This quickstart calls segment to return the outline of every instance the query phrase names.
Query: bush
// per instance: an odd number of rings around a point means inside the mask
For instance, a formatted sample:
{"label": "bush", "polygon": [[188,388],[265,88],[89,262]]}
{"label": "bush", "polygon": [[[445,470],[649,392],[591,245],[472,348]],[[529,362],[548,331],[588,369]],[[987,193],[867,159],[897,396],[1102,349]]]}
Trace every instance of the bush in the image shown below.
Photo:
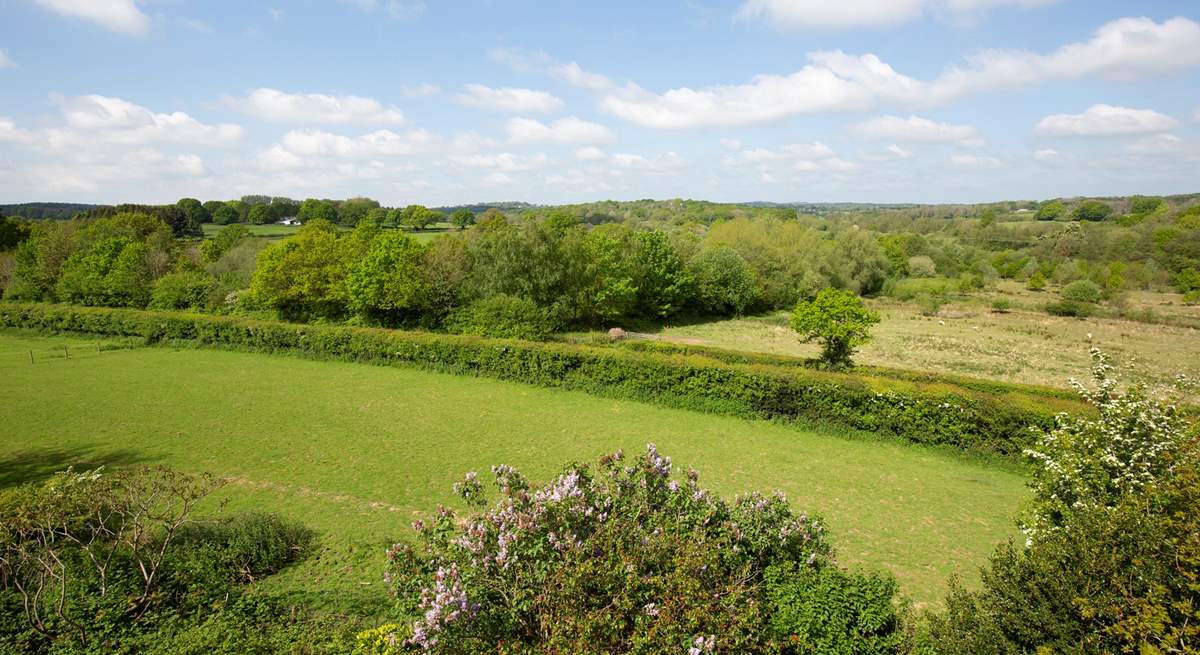
{"label": "bush", "polygon": [[[597,469],[575,464],[541,488],[532,487],[521,474],[504,464],[492,468],[500,498],[489,508],[482,482],[471,472],[454,489],[474,513],[460,521],[444,507],[428,523],[416,521],[419,544],[398,543],[388,553],[400,627],[392,634],[398,642],[433,653],[498,652],[578,653],[583,652],[705,653],[778,652],[775,638],[841,646],[845,652],[877,653],[900,629],[891,605],[895,584],[826,571],[834,568],[822,521],[792,511],[782,496],[745,495],[729,504],[699,486],[695,470],[682,479],[672,478],[672,462],[650,443],[644,456],[626,464],[620,452],[602,459]],[[810,604],[819,596],[838,599],[838,606],[819,617]],[[363,642],[378,644],[378,635],[363,634]],[[773,586],[763,583],[767,570]]]}
{"label": "bush", "polygon": [[795,308],[791,321],[792,328],[801,335],[803,342],[818,340],[822,343],[822,360],[830,367],[842,367],[850,365],[853,352],[856,347],[869,341],[869,328],[880,321],[879,315],[868,310],[858,296],[850,292],[829,288],[822,291],[811,301],[801,301]]}
{"label": "bush", "polygon": [[223,570],[232,573],[238,582],[249,582],[280,571],[284,566],[302,558],[312,544],[314,537],[312,531],[302,525],[288,522],[275,514],[251,512],[236,515],[220,521],[190,525],[181,532],[179,539],[183,545],[203,550],[215,557]]}
{"label": "bush", "polygon": [[1092,305],[1088,303],[1082,303],[1075,301],[1063,300],[1060,301],[1048,303],[1043,307],[1047,313],[1054,316],[1083,318],[1092,315]]}
{"label": "bush", "polygon": [[452,311],[446,322],[446,330],[455,334],[534,340],[544,340],[556,331],[557,325],[548,314],[531,300],[501,294],[477,301]]}
{"label": "bush", "polygon": [[918,306],[920,314],[927,317],[935,317],[940,313],[941,309],[945,303],[945,298],[941,296],[933,295],[923,296],[918,299]]}
{"label": "bush", "polygon": [[211,293],[216,287],[216,280],[205,273],[192,271],[170,273],[162,277],[155,283],[148,308],[157,310],[203,309],[207,304]]}
{"label": "bush", "polygon": [[1067,285],[1061,290],[1060,295],[1064,300],[1079,303],[1098,303],[1102,297],[1102,292],[1098,285],[1089,280],[1077,280]]}
{"label": "bush", "polygon": [[992,310],[997,313],[1008,313],[1011,308],[1011,302],[1007,299],[995,299],[991,304]]}
{"label": "bush", "polygon": [[771,565],[764,574],[772,634],[783,644],[797,644],[799,652],[839,655],[884,655],[899,652],[902,640],[902,615],[893,602],[900,592],[897,583],[889,576],[877,574],[852,574],[833,567],[817,569],[796,567],[793,563]]}
{"label": "bush", "polygon": [[1032,274],[1028,280],[1026,286],[1030,291],[1041,291],[1045,289],[1047,285],[1046,279],[1042,273],[1039,271]]}
{"label": "bush", "polygon": [[1056,411],[1079,409],[1057,392],[927,374],[889,372],[889,376],[851,375],[807,369],[798,360],[632,341],[620,347],[484,339],[476,337],[340,326],[302,325],[225,316],[145,312],[133,310],[0,303],[0,326],[138,337],[149,343],[189,342],[199,345],[357,362],[407,366],[593,392],[745,417],[814,421],[895,435],[914,441],[1012,455],[1029,443],[1028,425],[1050,425]]}
{"label": "bush", "polygon": [[907,260],[907,268],[910,276],[916,278],[931,278],[936,276],[937,272],[936,266],[932,258],[923,255],[911,257]]}
{"label": "bush", "polygon": [[721,315],[740,315],[758,302],[762,294],[757,275],[745,259],[729,246],[722,245],[703,250],[689,262],[689,268],[695,281],[695,298],[703,312]]}
{"label": "bush", "polygon": [[1113,213],[1113,208],[1107,204],[1103,202],[1095,200],[1089,200],[1082,203],[1075,208],[1071,215],[1074,220],[1099,221],[1103,220]]}
{"label": "bush", "polygon": [[1194,434],[1190,438],[1175,406],[1151,399],[1143,387],[1119,392],[1105,358],[1094,350],[1096,388],[1077,387],[1082,397],[1095,407],[1097,418],[1061,418],[1055,428],[1044,433],[1029,454],[1035,465],[1032,507],[1025,520],[1026,546],[1008,544],[998,549],[982,573],[982,591],[969,592],[954,584],[947,600],[947,614],[931,618],[931,637],[942,655],[1037,652],[1124,653],[1187,652],[1200,636],[1200,590],[1195,583],[1200,564],[1200,467]]}

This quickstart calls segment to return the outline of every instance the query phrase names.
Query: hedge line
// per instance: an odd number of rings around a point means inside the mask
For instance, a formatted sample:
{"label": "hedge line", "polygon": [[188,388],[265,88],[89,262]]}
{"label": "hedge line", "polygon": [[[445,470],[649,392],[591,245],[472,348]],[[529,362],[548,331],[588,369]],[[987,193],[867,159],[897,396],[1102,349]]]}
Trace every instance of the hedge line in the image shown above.
{"label": "hedge line", "polygon": [[541,386],[579,389],[752,418],[800,419],[895,435],[917,443],[950,445],[968,450],[1013,455],[1030,442],[1030,426],[1049,426],[1057,407],[1013,394],[986,393],[945,384],[924,386],[907,380],[892,384],[873,379],[786,366],[729,363],[698,355],[559,343],[543,343],[343,326],[294,324],[224,316],[55,305],[0,303],[0,326],[145,338],[148,343],[191,342],[200,345],[370,363],[400,365],[522,382]]}

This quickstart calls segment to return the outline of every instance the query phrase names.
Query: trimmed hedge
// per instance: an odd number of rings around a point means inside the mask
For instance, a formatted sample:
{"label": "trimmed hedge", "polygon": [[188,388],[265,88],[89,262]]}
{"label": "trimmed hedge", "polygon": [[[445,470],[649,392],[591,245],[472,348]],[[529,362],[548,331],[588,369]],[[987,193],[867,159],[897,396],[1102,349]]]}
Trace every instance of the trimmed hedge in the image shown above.
{"label": "trimmed hedge", "polygon": [[343,326],[296,324],[214,315],[55,305],[0,303],[0,327],[141,337],[149,343],[193,342],[197,345],[389,365],[399,365],[594,392],[743,417],[804,420],[893,435],[917,443],[947,445],[969,450],[1014,455],[1031,442],[1030,426],[1048,427],[1056,411],[1076,408],[1056,398],[974,390],[941,381],[932,383],[819,371],[794,366],[726,362],[705,355],[559,343],[547,343]]}

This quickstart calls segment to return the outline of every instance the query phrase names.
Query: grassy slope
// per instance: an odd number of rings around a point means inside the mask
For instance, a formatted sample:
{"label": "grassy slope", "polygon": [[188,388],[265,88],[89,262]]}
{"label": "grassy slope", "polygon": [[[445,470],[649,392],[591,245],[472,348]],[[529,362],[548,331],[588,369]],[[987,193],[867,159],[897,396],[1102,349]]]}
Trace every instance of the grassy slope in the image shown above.
{"label": "grassy slope", "polygon": [[30,366],[27,350],[54,353],[66,338],[0,333],[0,397],[5,398],[0,441],[0,484],[9,484],[76,462],[120,464],[141,461],[209,471],[234,480],[221,495],[231,509],[264,508],[303,520],[325,535],[321,556],[286,574],[278,584],[330,595],[330,604],[344,607],[358,599],[379,598],[382,546],[409,533],[409,520],[453,498],[449,487],[464,471],[502,462],[516,465],[536,480],[544,480],[569,460],[589,460],[620,447],[637,452],[652,440],[679,465],[699,468],[704,483],[727,495],[755,489],[785,491],[795,507],[826,516],[845,564],[890,568],[917,602],[938,602],[950,572],[971,578],[994,544],[1014,534],[1011,519],[1024,494],[1020,475],[910,446],[800,430],[794,427],[720,417],[503,382],[414,371],[220,351],[148,349],[106,351],[68,360],[48,357]]}

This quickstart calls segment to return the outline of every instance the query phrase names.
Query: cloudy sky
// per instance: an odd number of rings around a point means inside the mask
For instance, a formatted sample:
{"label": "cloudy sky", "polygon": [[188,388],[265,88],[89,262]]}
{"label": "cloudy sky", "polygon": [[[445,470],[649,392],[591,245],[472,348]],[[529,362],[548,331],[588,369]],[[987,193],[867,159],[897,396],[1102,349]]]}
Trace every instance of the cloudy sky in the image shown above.
{"label": "cloudy sky", "polygon": [[186,195],[209,199],[255,193],[327,197],[367,195],[390,205],[512,200],[548,203],[614,199],[685,197],[716,200],[953,202],[1080,195],[1200,192],[1200,4],[1193,0],[717,0],[592,1],[582,0],[0,0],[0,201],[165,202]]}

